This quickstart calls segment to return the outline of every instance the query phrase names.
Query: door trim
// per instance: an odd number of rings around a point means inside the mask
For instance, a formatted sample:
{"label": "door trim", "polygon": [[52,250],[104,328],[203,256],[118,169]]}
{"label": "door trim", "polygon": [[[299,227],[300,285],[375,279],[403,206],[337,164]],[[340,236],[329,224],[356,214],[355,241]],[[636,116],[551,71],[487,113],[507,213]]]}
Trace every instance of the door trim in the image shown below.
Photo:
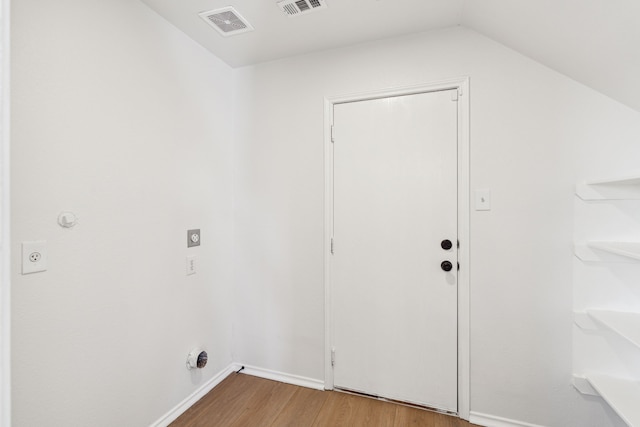
{"label": "door trim", "polygon": [[10,68],[10,0],[0,0],[0,426],[9,427],[11,423],[11,404],[10,345],[11,341],[10,312],[11,305],[10,298],[10,255],[11,251],[10,228],[10,153],[9,148],[10,134],[9,130],[10,98],[9,74]]}
{"label": "door trim", "polygon": [[343,103],[456,89],[459,95],[458,103],[458,234],[460,245],[458,256],[460,267],[458,275],[458,417],[469,420],[470,383],[469,379],[470,375],[470,303],[469,253],[470,231],[469,223],[470,211],[470,109],[469,76],[417,85],[391,88],[347,95],[324,97],[324,172],[325,176],[324,213],[324,277],[325,299],[325,389],[332,390],[334,386],[333,371],[331,361],[333,334],[332,295],[332,265],[331,244],[333,225],[333,157],[332,130],[334,105]]}

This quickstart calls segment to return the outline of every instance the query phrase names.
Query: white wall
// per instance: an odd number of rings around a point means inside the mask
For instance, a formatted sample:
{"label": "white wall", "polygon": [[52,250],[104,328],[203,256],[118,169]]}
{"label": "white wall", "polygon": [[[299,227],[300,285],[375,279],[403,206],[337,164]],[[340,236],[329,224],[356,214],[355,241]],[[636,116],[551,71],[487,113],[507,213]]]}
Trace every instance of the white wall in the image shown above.
{"label": "white wall", "polygon": [[[12,250],[19,255],[21,241],[48,240],[49,271],[25,276],[20,275],[20,255],[13,256],[13,426],[149,426],[231,362],[231,234],[232,70],[136,0],[67,0],[52,2],[24,0],[14,2],[12,14],[12,171]],[[194,375],[185,369],[186,354],[195,345],[205,345],[210,352],[209,366]],[[56,224],[57,215],[65,209],[77,213],[80,222],[74,229],[63,229]],[[202,247],[186,249],[186,229],[202,229]],[[199,272],[194,276],[185,276],[185,255],[199,255]]]}
{"label": "white wall", "polygon": [[458,28],[276,61],[239,69],[236,78],[236,139],[234,163],[235,281],[234,361],[318,379],[323,379],[324,331],[323,244],[323,97],[440,80],[463,75],[471,76],[471,189],[488,188],[492,189],[493,211],[471,213],[471,411],[547,426],[564,427],[599,427],[623,425],[600,399],[586,399],[571,388],[572,362],[572,278],[573,192],[575,180],[597,161],[604,144],[623,155],[617,156],[620,168],[631,167],[640,154],[637,142],[640,137],[640,114],[473,32]]}
{"label": "white wall", "polygon": [[10,203],[9,142],[9,37],[9,0],[0,0],[0,426],[5,427],[10,425],[11,400],[10,347],[10,246],[10,216],[9,207]]}
{"label": "white wall", "polygon": [[[622,425],[601,400],[580,397],[569,385],[572,372],[572,294],[573,182],[601,169],[635,169],[640,131],[639,114],[469,30],[453,29],[282,60],[233,71],[170,26],[136,0],[68,0],[53,2],[19,1],[13,9],[12,250],[18,254],[21,241],[43,239],[49,241],[49,271],[21,277],[19,256],[13,256],[13,426],[149,425],[233,361],[317,379],[323,379],[324,332],[323,245],[323,97],[433,81],[463,75],[471,75],[471,187],[493,190],[493,211],[472,213],[471,410],[477,412],[554,427],[601,427]],[[183,366],[186,352],[195,344],[207,345],[211,359],[205,371],[190,375]],[[81,222],[72,230],[58,228],[55,218],[62,209],[76,212]],[[203,247],[186,250],[185,229],[197,227],[203,230]],[[185,277],[185,255],[198,253],[200,270],[196,276]],[[233,119],[237,136],[232,150]]]}

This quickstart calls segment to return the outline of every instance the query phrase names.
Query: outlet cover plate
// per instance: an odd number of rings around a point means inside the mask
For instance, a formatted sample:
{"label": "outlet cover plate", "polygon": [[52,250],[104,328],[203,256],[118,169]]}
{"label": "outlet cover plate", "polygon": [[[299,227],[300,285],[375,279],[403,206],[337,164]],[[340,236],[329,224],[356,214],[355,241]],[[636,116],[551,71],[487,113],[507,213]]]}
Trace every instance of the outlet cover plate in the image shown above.
{"label": "outlet cover plate", "polygon": [[186,275],[191,275],[196,274],[197,270],[197,259],[196,255],[191,255],[186,257]]}
{"label": "outlet cover plate", "polygon": [[187,239],[188,247],[200,246],[200,229],[193,229],[187,231]]}
{"label": "outlet cover plate", "polygon": [[46,271],[47,269],[47,241],[29,241],[22,243],[22,275]]}

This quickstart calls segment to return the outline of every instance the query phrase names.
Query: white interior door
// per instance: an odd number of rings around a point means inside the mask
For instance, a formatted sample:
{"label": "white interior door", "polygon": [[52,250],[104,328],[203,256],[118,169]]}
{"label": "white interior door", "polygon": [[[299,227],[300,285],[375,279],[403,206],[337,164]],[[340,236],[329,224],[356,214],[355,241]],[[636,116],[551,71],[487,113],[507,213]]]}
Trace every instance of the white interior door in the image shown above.
{"label": "white interior door", "polygon": [[[457,104],[456,90],[449,90],[340,104],[334,105],[334,251],[332,265],[333,348],[335,352],[334,387],[385,397],[457,413]],[[442,249],[442,240],[452,241],[452,249]],[[446,261],[451,262],[452,269],[446,272],[441,264]]]}

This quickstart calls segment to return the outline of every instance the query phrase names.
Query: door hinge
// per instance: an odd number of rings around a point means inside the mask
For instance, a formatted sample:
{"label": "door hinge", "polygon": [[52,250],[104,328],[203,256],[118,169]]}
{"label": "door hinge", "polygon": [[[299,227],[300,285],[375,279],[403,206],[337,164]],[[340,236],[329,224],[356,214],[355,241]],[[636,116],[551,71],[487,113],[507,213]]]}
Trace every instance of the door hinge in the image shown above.
{"label": "door hinge", "polygon": [[332,236],[330,244],[330,250],[331,254],[334,254],[334,239]]}
{"label": "door hinge", "polygon": [[332,367],[335,366],[335,348],[332,348],[331,353],[331,365]]}
{"label": "door hinge", "polygon": [[334,143],[335,141],[335,126],[333,125],[331,125],[331,142]]}
{"label": "door hinge", "polygon": [[456,102],[458,101],[459,93],[457,88],[456,90],[452,91],[451,96],[451,100]]}

